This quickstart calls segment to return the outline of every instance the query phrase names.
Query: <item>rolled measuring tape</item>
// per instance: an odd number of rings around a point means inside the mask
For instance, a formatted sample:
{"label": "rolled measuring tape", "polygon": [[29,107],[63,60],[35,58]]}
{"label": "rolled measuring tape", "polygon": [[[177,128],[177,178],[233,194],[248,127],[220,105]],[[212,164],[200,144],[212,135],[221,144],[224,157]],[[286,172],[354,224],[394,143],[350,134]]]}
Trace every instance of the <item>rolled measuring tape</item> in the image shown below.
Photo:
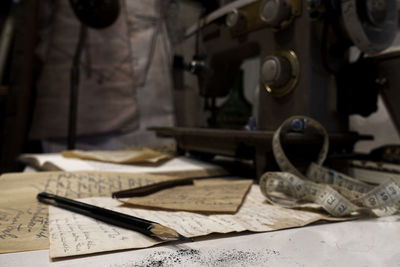
{"label": "rolled measuring tape", "polygon": [[[377,216],[384,216],[394,214],[400,210],[400,187],[398,183],[391,179],[378,186],[373,186],[355,179],[347,175],[322,166],[326,158],[329,147],[329,138],[327,132],[321,124],[310,118],[303,116],[294,116],[284,121],[274,134],[272,142],[273,153],[278,165],[282,172],[268,172],[262,175],[259,182],[261,191],[264,195],[271,203],[288,207],[292,207],[297,206],[301,203],[313,203],[317,204],[332,216],[339,217],[355,214],[369,214]],[[305,175],[300,172],[288,159],[283,150],[280,139],[281,134],[288,131],[297,130],[305,130],[310,127],[313,128],[323,135],[323,144],[315,163],[311,163]]]}

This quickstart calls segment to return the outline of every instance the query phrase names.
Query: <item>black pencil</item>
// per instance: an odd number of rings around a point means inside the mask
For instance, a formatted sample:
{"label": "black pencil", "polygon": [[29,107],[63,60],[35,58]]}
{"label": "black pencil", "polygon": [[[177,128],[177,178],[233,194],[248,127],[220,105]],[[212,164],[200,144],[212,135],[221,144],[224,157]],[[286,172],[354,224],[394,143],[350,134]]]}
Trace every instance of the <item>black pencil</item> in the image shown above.
{"label": "black pencil", "polygon": [[44,192],[37,194],[37,198],[40,202],[53,205],[57,207],[72,211],[119,227],[120,227],[136,231],[157,239],[168,241],[177,240],[192,241],[192,239],[182,236],[174,230],[158,223],[136,217],[121,213],[95,206],[81,202],[51,194]]}

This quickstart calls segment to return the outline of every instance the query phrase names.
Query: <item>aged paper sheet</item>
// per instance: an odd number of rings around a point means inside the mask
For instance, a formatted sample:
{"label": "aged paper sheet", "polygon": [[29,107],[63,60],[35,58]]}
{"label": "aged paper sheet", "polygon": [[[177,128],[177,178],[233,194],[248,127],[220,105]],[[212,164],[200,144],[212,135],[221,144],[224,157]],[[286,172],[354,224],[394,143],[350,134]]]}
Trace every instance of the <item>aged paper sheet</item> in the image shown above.
{"label": "aged paper sheet", "polygon": [[251,180],[236,180],[214,179],[208,179],[206,180],[195,180],[194,185],[180,186],[163,190],[147,196],[141,197],[133,197],[123,202],[140,207],[145,207],[166,209],[173,210],[189,211],[209,213],[235,213],[239,208],[253,181]]}
{"label": "aged paper sheet", "polygon": [[48,207],[40,203],[36,200],[36,195],[43,191],[74,199],[98,196],[111,196],[111,192],[132,188],[170,179],[197,176],[218,175],[218,170],[214,170],[210,172],[206,171],[199,171],[168,174],[154,174],[99,172],[53,172],[31,173],[21,173],[7,174],[0,176],[0,253],[45,249],[49,247],[48,234]]}
{"label": "aged paper sheet", "polygon": [[17,158],[21,161],[40,170],[53,171],[99,171],[126,172],[145,173],[143,172],[152,173],[158,173],[175,171],[183,171],[208,170],[215,169],[222,170],[222,167],[215,164],[208,163],[191,158],[182,156],[173,158],[157,166],[139,165],[120,164],[97,161],[89,160],[84,160],[76,158],[65,158],[59,153],[50,153],[46,154],[22,154]]}
{"label": "aged paper sheet", "polygon": [[[117,207],[122,203],[110,198],[90,198],[82,201],[95,205],[104,207],[138,217],[157,222],[174,229],[184,236],[193,237],[207,235],[211,233],[221,233],[249,231],[258,232],[270,231],[280,229],[303,226],[322,219],[335,220],[317,213],[297,210],[293,210],[267,204],[260,190],[258,185],[253,185],[239,211],[233,215],[226,214],[222,215],[205,215],[189,212],[156,211],[152,210],[134,209],[123,207]],[[142,234],[102,223],[88,217],[50,206],[50,257],[54,258],[61,257],[124,249],[149,247],[158,243]]]}
{"label": "aged paper sheet", "polygon": [[139,148],[135,149],[129,150],[105,151],[89,151],[77,150],[63,151],[62,156],[69,158],[77,158],[89,160],[95,160],[104,162],[119,163],[123,164],[146,163],[157,163],[163,160],[169,159],[173,157],[173,155],[168,153],[162,152],[157,151],[149,148]]}

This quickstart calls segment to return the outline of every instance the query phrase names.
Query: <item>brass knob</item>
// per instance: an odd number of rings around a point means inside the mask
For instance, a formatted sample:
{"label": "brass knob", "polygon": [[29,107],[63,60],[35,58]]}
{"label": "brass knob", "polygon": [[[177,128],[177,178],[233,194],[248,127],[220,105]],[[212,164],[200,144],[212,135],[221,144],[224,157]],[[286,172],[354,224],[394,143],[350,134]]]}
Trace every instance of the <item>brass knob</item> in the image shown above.
{"label": "brass knob", "polygon": [[279,56],[268,56],[264,61],[262,65],[261,72],[263,79],[264,83],[271,87],[281,87],[285,85],[290,79],[291,75],[291,67],[290,63],[286,58]]}
{"label": "brass knob", "polygon": [[298,81],[299,75],[299,65],[297,57],[294,51],[288,51],[277,51],[272,55],[265,58],[262,64],[261,69],[260,77],[262,82],[268,93],[278,97],[283,96],[287,94],[293,90],[296,85]]}

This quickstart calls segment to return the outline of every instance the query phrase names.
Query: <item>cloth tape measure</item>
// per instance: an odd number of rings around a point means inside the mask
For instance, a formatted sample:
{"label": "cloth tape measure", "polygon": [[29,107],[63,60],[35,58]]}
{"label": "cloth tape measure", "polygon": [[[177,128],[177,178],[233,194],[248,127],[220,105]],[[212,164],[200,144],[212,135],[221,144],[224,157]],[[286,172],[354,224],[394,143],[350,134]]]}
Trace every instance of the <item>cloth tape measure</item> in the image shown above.
{"label": "cloth tape measure", "polygon": [[[317,204],[332,216],[339,217],[360,214],[367,214],[377,216],[384,216],[391,215],[399,211],[400,207],[400,184],[391,179],[378,186],[374,186],[355,179],[349,176],[331,169],[322,166],[327,156],[329,145],[329,138],[327,132],[321,124],[310,118],[303,116],[293,116],[286,120],[277,130],[274,134],[272,142],[273,153],[278,165],[282,172],[267,172],[261,176],[259,184],[261,191],[271,203],[291,207],[299,206],[299,202],[311,202]],[[280,140],[281,133],[283,133],[293,129],[292,122],[302,122],[304,129],[309,128],[313,128],[323,135],[323,143],[316,162],[311,163],[305,175],[300,172],[288,159],[283,150]]]}

